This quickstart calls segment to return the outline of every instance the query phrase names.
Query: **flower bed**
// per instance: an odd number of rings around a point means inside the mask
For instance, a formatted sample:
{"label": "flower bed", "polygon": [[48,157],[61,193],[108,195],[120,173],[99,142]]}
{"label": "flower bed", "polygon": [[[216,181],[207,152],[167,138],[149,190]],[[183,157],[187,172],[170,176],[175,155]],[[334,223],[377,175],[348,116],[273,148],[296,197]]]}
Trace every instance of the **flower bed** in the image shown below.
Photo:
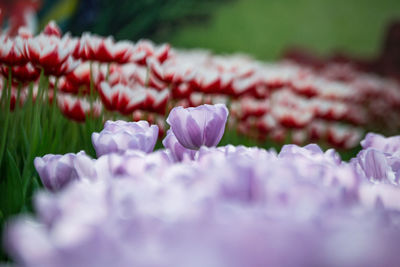
{"label": "flower bed", "polygon": [[32,36],[22,30],[17,37],[2,36],[1,40],[0,59],[4,76],[11,79],[10,89],[5,81],[1,86],[3,98],[7,98],[6,88],[10,90],[11,110],[25,102],[31,89],[34,101],[39,91],[39,79],[47,81],[41,96],[52,103],[53,97],[64,115],[76,121],[84,121],[89,117],[99,117],[106,119],[122,115],[128,120],[145,119],[158,124],[163,134],[165,129],[163,116],[175,106],[180,105],[185,107],[203,104],[226,103],[231,112],[229,128],[249,137],[264,141],[268,139],[277,142],[290,141],[300,145],[315,141],[337,147],[351,148],[357,145],[364,131],[373,129],[388,134],[396,133],[399,129],[400,85],[394,81],[363,72],[345,64],[331,64],[322,71],[287,61],[272,63],[259,62],[246,56],[219,56],[200,50],[184,51],[172,48],[167,44],[157,46],[150,41],[142,40],[135,44],[128,41],[114,41],[112,37],[107,38],[86,33],[79,37],[63,36],[55,23],[50,23],[38,36]]}
{"label": "flower bed", "polygon": [[206,106],[188,109],[174,108],[166,121],[172,127],[164,141],[165,148],[151,153],[158,135],[156,126],[143,121],[136,122],[108,121],[101,133],[93,133],[92,140],[98,156],[95,160],[82,152],[63,155],[47,155],[34,161],[44,186],[50,191],[41,191],[35,197],[36,216],[20,217],[12,222],[6,232],[6,247],[17,262],[24,266],[210,266],[396,266],[400,259],[397,250],[400,238],[399,219],[398,182],[400,177],[398,152],[400,137],[387,138],[376,134],[369,134],[361,143],[363,150],[348,163],[343,161],[333,148],[323,152],[315,143],[305,146],[287,145],[278,153],[272,150],[231,145],[215,148],[223,134],[228,113],[224,105]]}

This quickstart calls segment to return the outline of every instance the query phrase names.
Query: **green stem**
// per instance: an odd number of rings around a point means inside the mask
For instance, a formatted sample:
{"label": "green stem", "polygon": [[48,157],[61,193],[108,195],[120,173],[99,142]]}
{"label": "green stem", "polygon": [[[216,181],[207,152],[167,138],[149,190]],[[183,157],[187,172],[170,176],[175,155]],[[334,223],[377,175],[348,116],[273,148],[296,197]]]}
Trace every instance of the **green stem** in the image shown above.
{"label": "green stem", "polygon": [[3,80],[3,85],[1,97],[1,101],[0,103],[2,107],[4,102],[5,103],[6,102],[7,92],[8,79],[5,76]]}
{"label": "green stem", "polygon": [[31,176],[29,172],[32,168],[33,159],[37,153],[37,149],[40,141],[41,141],[41,127],[40,125],[41,109],[44,87],[46,86],[45,81],[45,77],[43,69],[42,70],[39,79],[39,86],[37,95],[36,100],[33,106],[33,114],[31,140],[27,160],[25,163],[22,174],[23,180],[23,193],[25,197],[29,184]]}
{"label": "green stem", "polygon": [[57,126],[55,130],[54,128],[56,121],[55,123],[55,118],[57,110],[57,98],[58,84],[59,78],[57,77],[55,81],[55,82],[53,90],[53,98],[51,108],[51,118],[48,131],[50,132],[48,133],[52,133],[52,131],[57,131],[58,129],[58,127]]}
{"label": "green stem", "polygon": [[10,112],[10,104],[12,88],[12,75],[10,67],[9,69],[8,78],[6,97],[5,122],[2,130],[3,131],[3,135],[1,139],[0,150],[0,166],[2,165],[5,148],[8,132],[8,128]]}
{"label": "green stem", "polygon": [[53,90],[53,100],[52,104],[53,112],[57,104],[57,95],[58,87],[59,77],[57,77],[55,81],[55,82]]}
{"label": "green stem", "polygon": [[16,111],[19,107],[21,94],[22,87],[22,84],[20,83],[19,82],[17,90],[17,94],[15,107]]}

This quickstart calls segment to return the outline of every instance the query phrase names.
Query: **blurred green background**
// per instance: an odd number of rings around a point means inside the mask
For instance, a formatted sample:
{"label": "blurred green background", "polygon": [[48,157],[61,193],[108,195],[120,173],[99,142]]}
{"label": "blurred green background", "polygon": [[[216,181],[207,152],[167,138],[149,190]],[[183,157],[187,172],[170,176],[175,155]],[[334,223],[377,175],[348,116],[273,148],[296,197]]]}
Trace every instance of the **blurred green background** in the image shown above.
{"label": "blurred green background", "polygon": [[400,18],[400,0],[219,0],[117,0],[113,1],[105,0],[44,0],[40,12],[40,24],[44,25],[49,19],[55,19],[67,30],[79,35],[82,31],[90,31],[105,35],[113,34],[117,39],[126,39],[137,40],[141,38],[149,38],[159,42],[170,42],[173,46],[188,48],[207,48],[219,53],[243,52],[264,60],[273,60],[279,57],[285,48],[293,46],[301,46],[323,54],[338,50],[350,53],[357,56],[374,56],[380,48],[386,27],[391,21]]}
{"label": "blurred green background", "polygon": [[335,50],[339,50],[362,56],[372,56],[379,50],[386,26],[395,19],[400,17],[400,1],[396,0],[333,0],[329,1],[321,0],[240,0],[230,5],[226,5],[220,8],[211,22],[206,25],[191,26],[181,29],[169,37],[169,41],[175,46],[190,47],[199,47],[210,48],[217,52],[236,52],[240,51],[251,54],[261,59],[276,59],[286,47],[297,45],[312,49],[319,53],[327,53]]}

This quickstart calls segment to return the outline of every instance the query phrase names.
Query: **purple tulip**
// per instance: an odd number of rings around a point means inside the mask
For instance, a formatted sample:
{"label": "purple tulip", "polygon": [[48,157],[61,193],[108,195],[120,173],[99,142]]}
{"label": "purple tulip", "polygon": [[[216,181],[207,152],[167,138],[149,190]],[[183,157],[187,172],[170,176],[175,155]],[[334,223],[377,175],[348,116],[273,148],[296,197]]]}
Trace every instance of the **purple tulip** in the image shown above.
{"label": "purple tulip", "polygon": [[77,154],[69,153],[64,155],[57,155],[49,154],[42,157],[35,157],[34,164],[44,186],[48,189],[52,191],[58,191],[70,182],[79,178],[75,170],[74,164]]}
{"label": "purple tulip", "polygon": [[224,132],[228,114],[228,110],[224,104],[217,104],[215,105],[203,105],[193,108],[176,107],[172,109],[167,119],[167,123],[171,126],[172,131],[181,145],[187,149],[198,150],[202,145],[209,147],[216,146],[222,138]]}
{"label": "purple tulip", "polygon": [[369,133],[361,143],[364,149],[359,152],[356,158],[351,159],[351,164],[358,175],[360,183],[359,190],[359,197],[362,205],[373,208],[377,207],[389,210],[400,210],[399,197],[400,192],[398,186],[400,179],[400,136],[389,137],[387,138],[378,134]]}
{"label": "purple tulip", "polygon": [[400,136],[386,137],[382,135],[373,133],[368,133],[365,138],[365,139],[361,141],[361,146],[365,149],[369,148],[373,148],[375,149],[383,152],[392,154],[400,150]]}
{"label": "purple tulip", "polygon": [[194,158],[196,151],[188,149],[182,146],[177,139],[171,130],[167,130],[167,136],[164,138],[162,142],[165,148],[167,148],[171,153],[175,161],[181,161],[185,159],[194,159]]}
{"label": "purple tulip", "polygon": [[154,125],[150,126],[147,121],[132,122],[118,121],[106,121],[104,128],[100,133],[92,133],[92,142],[98,157],[110,153],[123,153],[128,150],[140,150],[147,153],[153,151],[155,145],[158,137],[158,126]]}
{"label": "purple tulip", "polygon": [[323,162],[335,165],[340,165],[342,162],[340,157],[338,153],[334,149],[330,149],[323,153],[322,149],[318,145],[314,144],[310,144],[303,147],[298,147],[300,146],[289,144],[291,145],[284,145],[281,150],[279,154],[279,158],[298,158],[311,159],[314,161]]}
{"label": "purple tulip", "polygon": [[389,137],[387,138],[378,134],[368,133],[363,141],[361,141],[361,144],[364,149],[359,152],[356,158],[352,159],[351,163],[363,182],[369,181],[376,184],[383,183],[387,183],[395,185],[399,184],[400,178],[400,136]]}
{"label": "purple tulip", "polygon": [[131,150],[123,154],[116,154],[114,153],[101,156],[93,165],[97,176],[102,180],[107,180],[119,178],[135,178],[149,175],[153,175],[154,177],[158,177],[160,172],[162,173],[166,167],[170,165],[173,161],[167,151],[160,150],[149,154],[147,154],[139,150]]}
{"label": "purple tulip", "polygon": [[352,160],[353,165],[359,174],[363,177],[372,182],[377,183],[387,183],[398,184],[400,180],[400,155],[396,154],[392,155],[372,148],[367,148],[367,149],[360,151],[356,159]]}
{"label": "purple tulip", "polygon": [[207,155],[211,155],[220,154],[227,158],[233,157],[244,156],[252,158],[269,159],[276,157],[276,153],[274,150],[269,151],[255,147],[236,146],[230,145],[215,147],[200,147],[197,158],[200,159]]}

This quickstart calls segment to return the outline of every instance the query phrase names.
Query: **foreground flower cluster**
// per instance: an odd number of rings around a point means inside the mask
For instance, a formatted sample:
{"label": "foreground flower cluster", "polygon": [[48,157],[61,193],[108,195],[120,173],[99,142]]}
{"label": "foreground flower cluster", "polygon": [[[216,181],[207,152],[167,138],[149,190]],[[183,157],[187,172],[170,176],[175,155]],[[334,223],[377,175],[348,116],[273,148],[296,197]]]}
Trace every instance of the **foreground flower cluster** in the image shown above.
{"label": "foreground flower cluster", "polygon": [[103,131],[93,134],[93,142],[98,158],[92,159],[84,153],[60,155],[47,155],[34,161],[44,185],[49,191],[39,192],[35,198],[36,216],[16,219],[7,230],[5,239],[8,250],[17,262],[23,266],[61,267],[70,266],[273,266],[397,266],[400,261],[398,250],[400,243],[399,213],[400,207],[398,182],[400,177],[400,137],[387,138],[371,133],[362,141],[363,150],[349,163],[343,162],[333,149],[324,152],[315,144],[304,146],[286,145],[278,152],[240,146],[215,147],[223,134],[228,114],[225,105],[206,105],[195,108],[174,108],[166,121],[172,127],[163,141],[165,148],[151,153],[158,135],[157,127],[144,121],[136,122],[108,121]]}
{"label": "foreground flower cluster", "polygon": [[[231,112],[229,127],[245,135],[262,140],[270,139],[278,141],[290,140],[298,145],[314,141],[348,149],[358,144],[364,130],[377,129],[385,133],[393,133],[399,130],[400,86],[396,82],[359,71],[349,65],[341,64],[328,65],[318,70],[293,62],[265,63],[243,56],[217,56],[205,51],[184,51],[173,49],[167,44],[158,46],[149,41],[142,40],[134,44],[128,41],[114,41],[112,37],[102,37],[87,33],[79,37],[72,37],[68,34],[63,35],[55,23],[50,23],[40,35],[34,36],[21,29],[16,37],[0,36],[0,61],[2,74],[13,82],[10,94],[11,109],[23,104],[32,89],[33,99],[37,98],[40,77],[48,80],[43,97],[51,102],[54,98],[64,115],[74,120],[83,121],[90,117],[112,118],[117,113],[129,120],[145,119],[159,125],[161,137],[165,133],[164,116],[175,106],[197,106],[203,104],[226,103]],[[4,97],[7,84],[0,84]]]}

